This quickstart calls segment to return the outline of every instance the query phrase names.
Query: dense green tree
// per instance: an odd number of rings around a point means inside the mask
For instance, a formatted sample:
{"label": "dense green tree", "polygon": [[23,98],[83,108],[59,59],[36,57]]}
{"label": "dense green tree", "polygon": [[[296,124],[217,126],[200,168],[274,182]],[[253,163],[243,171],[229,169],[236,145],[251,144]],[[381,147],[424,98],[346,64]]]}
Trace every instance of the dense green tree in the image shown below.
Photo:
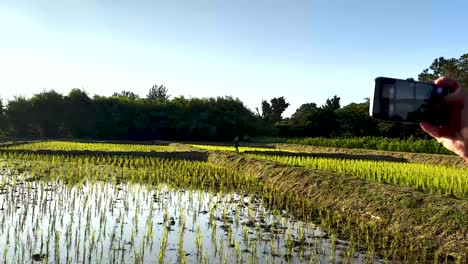
{"label": "dense green tree", "polygon": [[292,116],[290,122],[292,128],[287,130],[285,127],[285,123],[282,124],[281,130],[282,132],[287,131],[289,135],[283,134],[283,136],[315,137],[320,136],[324,137],[335,136],[339,134],[339,125],[335,111],[340,108],[340,98],[336,96],[326,100],[325,104],[318,108],[316,103],[309,103],[301,105]]}
{"label": "dense green tree", "polygon": [[165,101],[169,100],[170,95],[168,95],[168,89],[163,85],[158,85],[156,84],[152,86],[147,96],[148,99],[153,100],[161,100]]}
{"label": "dense green tree", "polygon": [[37,131],[34,131],[33,126],[32,106],[32,102],[24,97],[20,96],[8,101],[5,113],[6,119],[7,117],[8,130],[7,130],[10,135],[23,137],[32,136],[38,136]]}
{"label": "dense green tree", "polygon": [[327,99],[325,104],[322,107],[323,110],[327,110],[334,111],[339,109],[340,107],[340,97],[339,97],[335,95],[331,99]]}
{"label": "dense green tree", "polygon": [[32,105],[33,126],[39,133],[40,137],[58,137],[63,131],[65,108],[64,99],[62,95],[58,93],[53,90],[40,93],[33,96],[30,101]]}
{"label": "dense green tree", "polygon": [[64,112],[65,118],[64,123],[66,128],[67,134],[73,137],[78,138],[91,138],[95,136],[95,115],[94,106],[91,98],[87,94],[86,92],[79,89],[72,89],[68,95],[64,98],[65,102],[64,101],[65,107]]}
{"label": "dense green tree", "polygon": [[290,104],[286,102],[286,99],[282,96],[283,97],[274,98],[270,100],[272,112],[271,115],[271,120],[274,122],[278,122],[282,120],[282,115],[287,108],[288,108]]}
{"label": "dense green tree", "polygon": [[287,100],[283,97],[277,97],[279,98],[274,98],[269,101],[271,102],[269,102],[265,100],[262,101],[262,114],[263,118],[273,123],[278,122],[282,120],[282,115],[287,108],[290,104],[285,101]]}
{"label": "dense green tree", "polygon": [[460,83],[462,87],[468,87],[468,53],[462,55],[458,58],[451,58],[447,59],[443,57],[440,57],[434,60],[434,61],[428,68],[424,69],[422,73],[418,77],[421,82],[422,81],[431,82],[438,78],[442,76],[447,76],[456,80]]}
{"label": "dense green tree", "polygon": [[378,134],[377,124],[376,120],[369,116],[369,101],[367,97],[365,103],[353,103],[336,110],[340,127],[340,135],[346,137],[371,136]]}
{"label": "dense green tree", "polygon": [[269,102],[265,100],[262,100],[261,106],[262,112],[262,117],[266,120],[270,120],[270,119],[272,115],[272,108]]}

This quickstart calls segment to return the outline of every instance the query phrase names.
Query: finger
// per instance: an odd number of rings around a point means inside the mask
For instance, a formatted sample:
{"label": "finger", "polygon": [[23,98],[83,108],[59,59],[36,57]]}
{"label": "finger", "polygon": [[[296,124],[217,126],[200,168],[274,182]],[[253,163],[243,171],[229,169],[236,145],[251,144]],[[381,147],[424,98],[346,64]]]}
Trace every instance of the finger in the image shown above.
{"label": "finger", "polygon": [[453,92],[458,89],[458,83],[454,80],[444,76],[442,76],[435,80],[434,83],[436,85],[445,87],[449,88],[451,92]]}
{"label": "finger", "polygon": [[420,127],[427,133],[433,137],[437,139],[440,135],[439,130],[439,128],[427,122],[422,122],[421,124],[420,122]]}
{"label": "finger", "polygon": [[464,101],[466,97],[467,96],[463,90],[463,89],[458,88],[453,92],[445,97],[445,100],[451,102],[464,102]]}

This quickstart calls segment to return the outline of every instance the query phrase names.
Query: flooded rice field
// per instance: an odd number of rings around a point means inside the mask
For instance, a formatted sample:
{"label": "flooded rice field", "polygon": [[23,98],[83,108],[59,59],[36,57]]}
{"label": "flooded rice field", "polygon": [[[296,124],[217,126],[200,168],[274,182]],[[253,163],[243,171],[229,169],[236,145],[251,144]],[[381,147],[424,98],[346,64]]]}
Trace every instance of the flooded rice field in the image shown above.
{"label": "flooded rice field", "polygon": [[1,175],[0,181],[0,263],[29,263],[33,262],[54,263],[313,263],[378,261],[354,250],[354,246],[323,230],[316,224],[299,221],[287,212],[266,208],[259,196],[236,192],[210,192],[201,190],[174,188],[164,184],[148,186],[136,183],[96,181],[92,182],[86,180],[79,184],[68,185],[61,182],[29,181],[23,178]]}

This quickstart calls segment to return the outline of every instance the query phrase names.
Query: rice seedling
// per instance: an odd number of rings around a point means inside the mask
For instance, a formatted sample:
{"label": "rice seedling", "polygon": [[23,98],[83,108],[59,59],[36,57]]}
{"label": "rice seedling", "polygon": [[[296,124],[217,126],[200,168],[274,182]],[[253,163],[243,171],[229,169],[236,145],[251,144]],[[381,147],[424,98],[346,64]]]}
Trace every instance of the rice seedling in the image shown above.
{"label": "rice seedling", "polygon": [[[0,152],[0,237],[1,259],[28,262],[36,256],[56,262],[75,263],[81,261],[96,263],[143,263],[150,262],[171,263],[216,262],[233,263],[246,262],[257,263],[260,258],[271,263],[309,263],[335,261],[377,261],[380,257],[390,260],[401,258],[419,263],[435,257],[428,253],[421,256],[416,252],[425,245],[412,245],[412,241],[397,237],[388,237],[364,223],[352,222],[340,213],[325,210],[310,203],[297,194],[289,194],[263,184],[254,178],[223,166],[197,161],[165,159],[145,156],[124,155],[78,154],[72,152],[74,147],[91,150],[119,152],[120,147],[103,145],[97,146],[67,146],[66,141],[32,148],[46,147],[70,151],[70,154],[58,153],[42,154],[31,152]],[[447,169],[448,178],[441,184],[429,188],[443,188],[457,180],[450,175],[455,173]],[[133,146],[126,145],[125,152],[143,151],[141,145]],[[467,193],[463,187],[453,192],[455,196]],[[299,160],[292,160],[290,165],[299,165]],[[158,151],[173,151],[160,146]],[[345,235],[346,240],[340,240],[340,235]],[[265,155],[265,159],[277,158]],[[385,179],[382,175],[376,178]]]}
{"label": "rice seedling", "polygon": [[91,143],[79,142],[57,141],[41,141],[43,142],[38,142],[16,145],[7,145],[2,147],[12,150],[25,150],[36,151],[40,150],[63,151],[85,151],[108,152],[162,152],[169,151],[173,152],[184,151],[184,149],[179,146],[149,145],[151,144],[129,144],[107,143]]}
{"label": "rice seedling", "polygon": [[[261,245],[262,241],[255,238],[272,231],[268,226],[277,225],[278,218],[256,197],[236,193],[223,187],[215,191],[201,192],[165,184],[161,181],[152,182],[143,164],[149,165],[153,162],[163,162],[151,168],[168,168],[162,174],[172,171],[178,175],[185,166],[193,166],[199,177],[224,172],[221,168],[189,162],[162,160],[140,160],[130,161],[127,166],[137,173],[144,173],[152,184],[139,182],[139,177],[134,177],[135,183],[118,180],[118,184],[108,181],[109,173],[117,173],[131,180],[131,170],[124,170],[116,166],[106,167],[102,159],[96,158],[85,161],[77,157],[56,157],[19,154],[17,161],[3,160],[1,178],[3,184],[0,204],[6,204],[2,214],[7,218],[1,223],[6,224],[7,232],[0,232],[0,245],[3,249],[1,258],[16,261],[32,259],[36,256],[43,256],[57,263],[75,263],[84,259],[91,263],[124,262],[144,263],[148,261],[157,261],[161,263],[202,261],[207,262],[229,262],[233,259],[256,263],[259,257],[264,257],[276,252],[267,245],[274,245],[278,248],[288,248],[288,254],[282,254],[277,260],[288,258],[300,260],[299,255],[294,252],[294,237],[301,232],[303,242],[305,225],[301,225],[300,232],[291,219],[281,225],[289,225],[287,243],[283,235],[269,238],[275,241]],[[186,233],[186,220],[193,214],[197,214],[196,231]],[[31,177],[43,177],[46,170],[48,176],[41,181],[30,181]],[[40,213],[23,215],[26,209]],[[205,213],[197,208],[210,208],[211,213]],[[183,242],[191,239],[196,242],[192,246]],[[159,250],[153,251],[151,244],[158,245]],[[69,179],[85,177],[83,182]],[[105,162],[120,163],[111,158]],[[176,245],[176,251],[171,251],[172,245]],[[236,225],[234,219],[236,212],[238,220]],[[227,232],[219,232],[217,228],[222,228]],[[181,181],[185,183],[186,179],[182,174]],[[14,192],[25,195],[14,196]],[[15,241],[16,247],[8,242]],[[261,253],[257,248],[265,248]],[[287,232],[282,229],[279,233]]]}
{"label": "rice seedling", "polygon": [[437,165],[376,161],[352,160],[323,158],[288,156],[250,155],[256,157],[293,166],[303,166],[312,169],[337,172],[359,177],[373,182],[386,183],[406,187],[412,187],[424,192],[439,194],[449,194],[462,199],[468,198],[468,170],[461,168],[455,168]]}
{"label": "rice seedling", "polygon": [[[192,147],[205,150],[216,151],[233,151],[234,153],[235,149],[234,146],[228,146],[222,145],[224,146],[211,145],[191,144]],[[278,149],[263,147],[265,148],[259,147],[240,146],[238,149],[240,153],[248,151],[251,152],[255,151],[256,152],[270,152],[279,151]],[[287,152],[296,153],[296,151],[290,150],[282,150],[283,152]]]}

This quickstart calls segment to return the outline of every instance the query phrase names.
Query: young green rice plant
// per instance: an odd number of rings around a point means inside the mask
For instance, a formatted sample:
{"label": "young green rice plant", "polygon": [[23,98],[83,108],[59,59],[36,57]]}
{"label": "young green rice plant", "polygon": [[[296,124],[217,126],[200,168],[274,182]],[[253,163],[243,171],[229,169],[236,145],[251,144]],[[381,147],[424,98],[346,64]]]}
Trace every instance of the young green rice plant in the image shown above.
{"label": "young green rice plant", "polygon": [[167,152],[165,151],[175,152],[184,151],[184,149],[179,146],[164,146],[160,145],[140,144],[129,144],[107,143],[90,143],[80,142],[58,141],[45,141],[41,142],[37,142],[25,144],[16,145],[12,146],[6,146],[5,149],[16,150],[21,150],[40,151],[44,150],[57,151],[67,151],[71,152],[76,151],[85,151],[108,152],[153,152],[151,151],[160,152]]}
{"label": "young green rice plant", "polygon": [[[191,144],[190,146],[201,149],[205,150],[216,151],[235,151],[235,148],[232,146],[227,146],[207,145],[195,144]],[[240,153],[245,152],[270,152],[279,151],[279,150],[269,147],[271,148],[263,147],[265,148],[257,147],[252,147],[247,146],[243,147],[238,147]],[[296,151],[290,150],[282,150],[283,152],[287,152],[296,153]]]}
{"label": "young green rice plant", "polygon": [[405,187],[412,187],[425,192],[439,194],[449,194],[463,199],[468,198],[468,170],[461,168],[456,168],[436,165],[409,163],[378,161],[350,160],[308,157],[286,156],[252,155],[254,157],[295,166],[302,166],[313,169],[337,172],[347,174],[375,182],[387,183]]}
{"label": "young green rice plant", "polygon": [[[0,153],[0,164],[10,167],[13,174],[23,171],[22,176],[0,179],[8,189],[26,186],[24,182],[36,182],[39,177],[44,184],[36,188],[38,194],[35,201],[41,205],[41,212],[51,217],[43,229],[47,235],[38,234],[39,239],[52,243],[55,232],[66,235],[69,224],[68,219],[75,219],[73,237],[70,242],[77,251],[70,258],[72,262],[81,259],[99,262],[102,251],[102,241],[113,241],[103,248],[112,252],[109,259],[129,263],[128,255],[132,255],[131,261],[137,259],[136,255],[145,258],[145,248],[153,243],[146,241],[163,237],[158,256],[162,256],[163,262],[176,260],[176,255],[172,254],[167,245],[170,239],[169,231],[166,227],[160,228],[162,233],[150,235],[157,228],[158,222],[168,223],[172,215],[175,219],[179,214],[179,227],[188,208],[194,208],[197,216],[188,218],[193,220],[192,225],[198,227],[194,233],[199,262],[211,259],[215,250],[206,243],[202,243],[203,239],[210,230],[203,227],[203,233],[199,221],[205,220],[210,223],[212,236],[219,250],[215,260],[220,261],[227,254],[235,255],[238,260],[255,260],[258,244],[261,232],[272,233],[266,252],[270,252],[272,257],[285,257],[301,250],[295,244],[305,236],[301,226],[295,229],[288,213],[280,210],[286,208],[294,209],[300,208],[306,215],[309,209],[308,203],[303,203],[299,194],[288,195],[274,188],[266,188],[253,179],[232,170],[202,162],[160,159],[152,157],[85,155],[67,155],[27,153]],[[255,199],[248,199],[247,192],[263,193],[268,192],[264,197],[270,197],[278,202],[270,202],[270,206],[283,205],[268,213],[262,212],[263,208],[255,205]],[[325,229],[329,231],[338,226],[346,226],[347,218],[324,211],[321,217]],[[367,233],[365,227],[360,234],[354,233],[353,228],[348,228],[348,232],[356,236],[357,243],[372,243],[380,238],[373,235],[377,230]],[[229,201],[220,199],[234,190],[244,190],[232,212]],[[210,190],[206,192],[198,191],[198,197],[189,200],[199,202],[195,205],[184,204],[182,197],[189,197],[192,189],[197,188]],[[21,232],[28,229],[29,220],[19,213],[18,222],[12,227]],[[16,215],[13,210],[19,199],[0,200],[10,215]],[[398,242],[393,245],[398,255],[407,254],[415,254],[416,249],[404,251],[400,249],[405,242]],[[228,218],[233,220],[227,234],[215,231],[219,224],[226,224]],[[179,244],[171,243],[181,248],[175,250],[182,260],[183,245],[179,228]],[[232,249],[223,246],[220,239],[224,235],[228,237],[227,241],[235,245]],[[149,218],[148,211],[158,214],[161,219],[152,221],[140,221]],[[322,250],[310,250],[318,254],[326,254],[326,242],[318,245]],[[64,190],[60,193],[45,191],[50,186],[57,190]],[[252,253],[246,258],[242,257],[244,248]],[[22,210],[37,210],[32,205],[24,206]],[[182,188],[188,192],[183,195],[177,191]],[[49,246],[45,245],[40,252],[46,252]],[[63,209],[63,205],[73,209],[69,211]],[[271,221],[267,216],[275,211]],[[159,190],[164,184],[169,184],[167,188]],[[62,214],[72,212],[73,217]],[[60,246],[59,251],[69,248]],[[19,245],[13,254],[18,254]],[[168,207],[174,201],[177,205]],[[208,249],[211,254],[203,254]],[[250,228],[242,223],[249,223]],[[290,245],[285,252],[286,244]],[[264,227],[260,228],[262,220]],[[176,192],[176,196],[169,193]],[[41,226],[34,230],[41,230]],[[93,241],[91,248],[89,241]]]}

